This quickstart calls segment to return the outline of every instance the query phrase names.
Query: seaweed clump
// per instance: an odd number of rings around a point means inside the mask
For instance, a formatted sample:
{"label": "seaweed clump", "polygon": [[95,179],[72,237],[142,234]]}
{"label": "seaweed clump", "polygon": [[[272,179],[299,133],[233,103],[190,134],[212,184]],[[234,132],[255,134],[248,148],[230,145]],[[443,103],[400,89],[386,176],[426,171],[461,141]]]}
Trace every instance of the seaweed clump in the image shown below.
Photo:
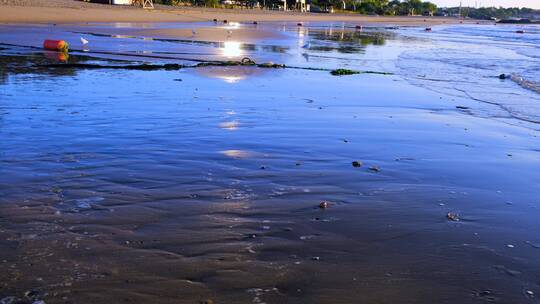
{"label": "seaweed clump", "polygon": [[329,72],[334,76],[342,76],[349,75],[360,74],[360,72],[347,69],[336,69]]}

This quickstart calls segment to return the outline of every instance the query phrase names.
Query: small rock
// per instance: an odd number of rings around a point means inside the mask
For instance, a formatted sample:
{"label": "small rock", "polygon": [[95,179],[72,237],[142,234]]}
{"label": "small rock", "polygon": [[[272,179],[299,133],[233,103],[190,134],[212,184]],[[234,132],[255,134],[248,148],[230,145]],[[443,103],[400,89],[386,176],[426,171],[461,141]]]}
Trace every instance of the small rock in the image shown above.
{"label": "small rock", "polygon": [[34,289],[32,290],[26,291],[24,294],[25,297],[30,298],[34,298],[38,296],[39,295],[39,291]]}
{"label": "small rock", "polygon": [[447,213],[447,218],[452,221],[460,221],[460,219],[457,213],[452,212],[448,212],[450,213]]}
{"label": "small rock", "polygon": [[261,164],[260,169],[263,170],[267,169],[267,167],[263,165],[262,166]]}
{"label": "small rock", "polygon": [[478,295],[481,296],[487,296],[491,295],[491,291],[487,290],[482,291],[478,292]]}
{"label": "small rock", "polygon": [[360,167],[362,166],[362,162],[360,161],[353,161],[352,164],[353,167]]}
{"label": "small rock", "polygon": [[499,79],[503,80],[509,77],[505,74],[500,74],[499,77]]}
{"label": "small rock", "polygon": [[329,207],[329,203],[325,201],[323,201],[319,204],[319,208],[323,209],[327,209]]}

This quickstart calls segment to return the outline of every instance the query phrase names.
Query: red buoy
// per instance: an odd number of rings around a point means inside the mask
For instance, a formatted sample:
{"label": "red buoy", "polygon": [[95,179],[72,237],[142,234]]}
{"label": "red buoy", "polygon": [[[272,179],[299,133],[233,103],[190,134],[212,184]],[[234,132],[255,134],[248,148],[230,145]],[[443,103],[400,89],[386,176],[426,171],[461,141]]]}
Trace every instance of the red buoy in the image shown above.
{"label": "red buoy", "polygon": [[43,44],[43,48],[49,50],[55,51],[66,52],[68,51],[68,43],[63,40],[45,40]]}

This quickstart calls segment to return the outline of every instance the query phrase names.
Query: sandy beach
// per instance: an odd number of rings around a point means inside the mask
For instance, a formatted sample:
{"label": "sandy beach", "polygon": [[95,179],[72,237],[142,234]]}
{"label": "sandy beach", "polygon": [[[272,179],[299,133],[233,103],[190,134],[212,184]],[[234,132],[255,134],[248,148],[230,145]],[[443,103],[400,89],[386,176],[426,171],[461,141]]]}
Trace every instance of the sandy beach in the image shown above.
{"label": "sandy beach", "polygon": [[[421,304],[536,303],[540,294],[540,174],[540,93],[539,26],[531,25],[456,24],[450,19],[345,15],[322,15],[242,10],[158,7],[152,11],[61,0],[7,0],[0,9],[0,304],[128,303],[189,304],[246,303],[256,304],[341,303]],[[64,39],[69,45],[68,53],[42,49],[45,39]]]}
{"label": "sandy beach", "polygon": [[91,22],[193,22],[210,21],[214,19],[241,22],[261,22],[284,21],[301,22],[310,21],[314,22],[335,21],[344,21],[362,23],[373,23],[395,25],[420,25],[427,24],[431,25],[458,22],[456,18],[416,17],[365,16],[354,14],[322,14],[272,11],[265,11],[256,9],[220,9],[181,7],[177,8],[159,5],[153,10],[145,10],[141,8],[95,4],[66,0],[55,0],[51,1],[39,0],[35,1],[13,0],[8,0],[1,4],[0,22],[5,23],[68,23]]}

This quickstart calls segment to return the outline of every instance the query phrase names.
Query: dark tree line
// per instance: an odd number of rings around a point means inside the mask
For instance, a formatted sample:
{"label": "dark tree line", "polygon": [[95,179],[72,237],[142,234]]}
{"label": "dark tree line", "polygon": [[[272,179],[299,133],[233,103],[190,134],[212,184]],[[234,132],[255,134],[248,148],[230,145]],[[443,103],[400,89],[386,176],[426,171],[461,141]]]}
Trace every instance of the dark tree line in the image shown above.
{"label": "dark tree line", "polygon": [[536,10],[529,8],[523,8],[483,7],[479,8],[465,7],[460,9],[459,7],[455,7],[451,8],[442,8],[438,10],[438,14],[443,15],[449,15],[456,16],[460,14],[461,11],[461,17],[468,17],[476,19],[481,19],[488,20],[494,18],[500,19],[504,19],[514,17],[528,17],[536,15],[540,15],[540,10]]}
{"label": "dark tree line", "polygon": [[[393,15],[430,15],[437,12],[437,6],[430,2],[424,2],[420,0],[342,0],[306,0],[309,4],[323,8],[327,8],[331,7],[335,9],[341,9],[366,14]],[[187,4],[196,5],[215,6],[219,5],[219,0],[154,0],[155,3],[170,5],[178,5]],[[258,0],[260,6],[265,5],[268,7],[274,7],[283,3],[281,0]],[[245,6],[252,6],[256,4],[257,0],[236,0],[235,3]],[[287,0],[289,8],[294,6],[294,0]]]}

